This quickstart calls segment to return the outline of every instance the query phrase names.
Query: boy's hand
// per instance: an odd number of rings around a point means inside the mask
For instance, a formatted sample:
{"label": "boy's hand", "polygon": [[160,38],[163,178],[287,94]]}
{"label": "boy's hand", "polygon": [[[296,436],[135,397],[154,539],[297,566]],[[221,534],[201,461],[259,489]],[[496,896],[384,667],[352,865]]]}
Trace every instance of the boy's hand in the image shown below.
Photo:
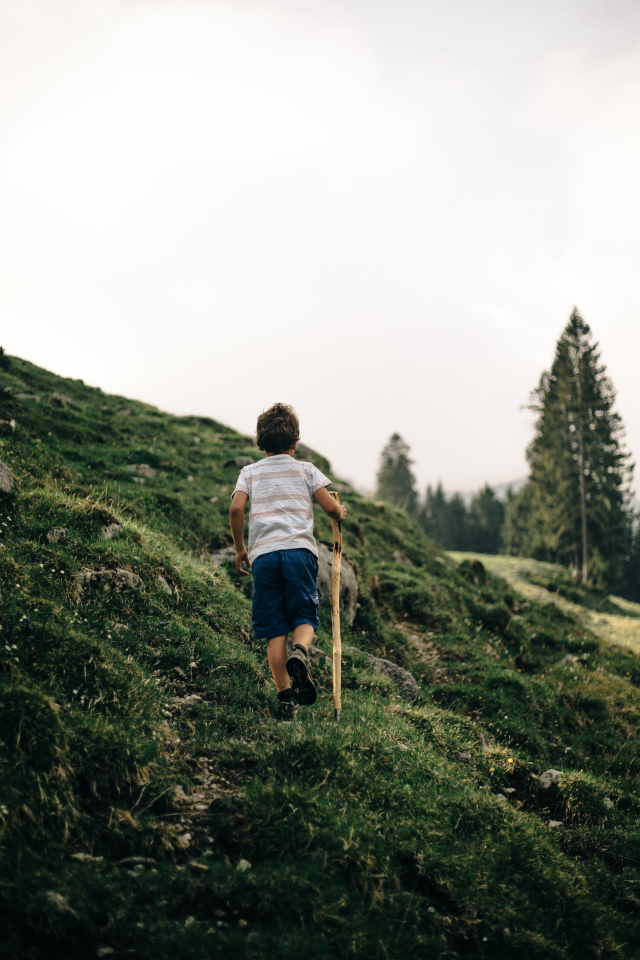
{"label": "boy's hand", "polygon": [[[238,572],[244,575],[249,575],[251,565],[246,548],[243,547],[241,550],[236,550],[236,568]],[[244,562],[249,569],[246,570],[242,568],[242,563]]]}
{"label": "boy's hand", "polygon": [[345,520],[347,516],[347,506],[342,504],[340,505],[339,506],[341,511],[341,515],[340,520],[341,521]]}

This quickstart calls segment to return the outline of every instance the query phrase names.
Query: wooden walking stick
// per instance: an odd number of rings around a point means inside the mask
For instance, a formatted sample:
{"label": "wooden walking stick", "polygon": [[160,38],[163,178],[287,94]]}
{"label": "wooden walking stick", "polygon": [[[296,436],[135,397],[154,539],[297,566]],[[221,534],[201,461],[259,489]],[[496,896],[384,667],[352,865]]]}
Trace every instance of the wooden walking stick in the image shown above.
{"label": "wooden walking stick", "polygon": [[[341,710],[341,644],[340,621],[340,580],[342,545],[342,537],[341,522],[333,518],[332,523],[333,547],[332,578],[331,583],[331,605],[333,648],[333,683],[334,719],[339,722]],[[329,490],[330,495],[340,504],[339,493]]]}

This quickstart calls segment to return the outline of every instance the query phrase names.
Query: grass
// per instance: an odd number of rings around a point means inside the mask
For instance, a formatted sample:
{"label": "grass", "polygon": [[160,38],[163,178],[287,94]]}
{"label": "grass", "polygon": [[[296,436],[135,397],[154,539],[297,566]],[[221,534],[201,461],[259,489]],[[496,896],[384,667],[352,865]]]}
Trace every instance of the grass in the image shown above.
{"label": "grass", "polygon": [[620,644],[640,656],[640,605],[616,596],[576,586],[567,570],[557,565],[526,558],[466,553],[451,553],[452,558],[459,562],[476,559],[483,563],[488,570],[506,579],[515,589],[528,598],[541,602],[553,602],[563,609],[571,612],[592,632],[608,644],[609,650]]}
{"label": "grass", "polygon": [[[420,698],[410,704],[355,651],[344,657],[343,721],[333,724],[330,671],[318,667],[319,702],[289,726],[275,720],[275,699],[262,642],[251,638],[249,584],[236,584],[232,571],[209,563],[210,551],[229,543],[226,506],[238,469],[223,463],[237,455],[259,456],[250,439],[208,419],[172,417],[144,404],[110,396],[15,359],[0,381],[1,419],[16,419],[17,429],[1,436],[0,458],[15,473],[16,489],[0,500],[0,628],[0,908],[6,957],[32,958],[82,956],[297,958],[305,950],[319,957],[634,958],[639,950],[638,714],[640,671],[633,649],[598,636],[586,607],[541,589],[523,576],[522,590],[478,558],[450,559],[402,513],[352,493],[344,553],[357,572],[361,602],[352,628],[344,625],[344,644],[400,663],[419,679]],[[327,653],[332,645],[326,609],[316,641]],[[546,788],[538,777],[550,767],[562,771],[558,783]],[[330,543],[330,522],[318,514],[316,537]],[[154,475],[125,471],[123,464],[149,464]],[[66,407],[46,402],[54,391],[72,399]],[[114,523],[121,529],[109,540],[102,533]],[[40,402],[18,398],[17,393],[40,394]]]}

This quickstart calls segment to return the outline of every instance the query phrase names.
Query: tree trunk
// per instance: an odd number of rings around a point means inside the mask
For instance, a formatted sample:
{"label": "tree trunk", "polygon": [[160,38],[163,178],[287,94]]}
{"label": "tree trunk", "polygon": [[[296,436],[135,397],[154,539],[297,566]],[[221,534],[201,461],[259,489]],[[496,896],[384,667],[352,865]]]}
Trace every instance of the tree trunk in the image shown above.
{"label": "tree trunk", "polygon": [[581,517],[582,547],[582,583],[586,584],[588,577],[588,543],[587,530],[584,462],[583,424],[582,413],[582,398],[580,360],[578,359],[576,366],[576,379],[578,403],[578,450],[579,482]]}

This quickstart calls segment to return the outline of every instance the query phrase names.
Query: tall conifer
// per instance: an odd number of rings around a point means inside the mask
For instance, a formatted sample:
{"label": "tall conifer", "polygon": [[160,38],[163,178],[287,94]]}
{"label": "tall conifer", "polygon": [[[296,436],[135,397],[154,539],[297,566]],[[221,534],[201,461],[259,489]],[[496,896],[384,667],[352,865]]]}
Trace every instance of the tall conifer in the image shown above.
{"label": "tall conifer", "polygon": [[382,450],[379,469],[377,475],[377,491],[380,498],[404,510],[411,515],[415,515],[418,505],[418,498],[415,477],[411,468],[414,461],[410,457],[410,447],[398,433],[394,433]]}
{"label": "tall conifer", "polygon": [[551,371],[542,374],[538,387],[533,391],[531,407],[538,415],[534,438],[527,451],[532,489],[521,497],[531,505],[528,518],[529,537],[537,542],[536,554],[547,559],[571,563],[585,582],[590,576],[610,581],[618,557],[626,543],[629,521],[627,502],[628,484],[633,468],[623,447],[624,431],[620,415],[614,411],[615,389],[601,362],[597,344],[592,341],[591,330],[575,308],[557,344]]}

